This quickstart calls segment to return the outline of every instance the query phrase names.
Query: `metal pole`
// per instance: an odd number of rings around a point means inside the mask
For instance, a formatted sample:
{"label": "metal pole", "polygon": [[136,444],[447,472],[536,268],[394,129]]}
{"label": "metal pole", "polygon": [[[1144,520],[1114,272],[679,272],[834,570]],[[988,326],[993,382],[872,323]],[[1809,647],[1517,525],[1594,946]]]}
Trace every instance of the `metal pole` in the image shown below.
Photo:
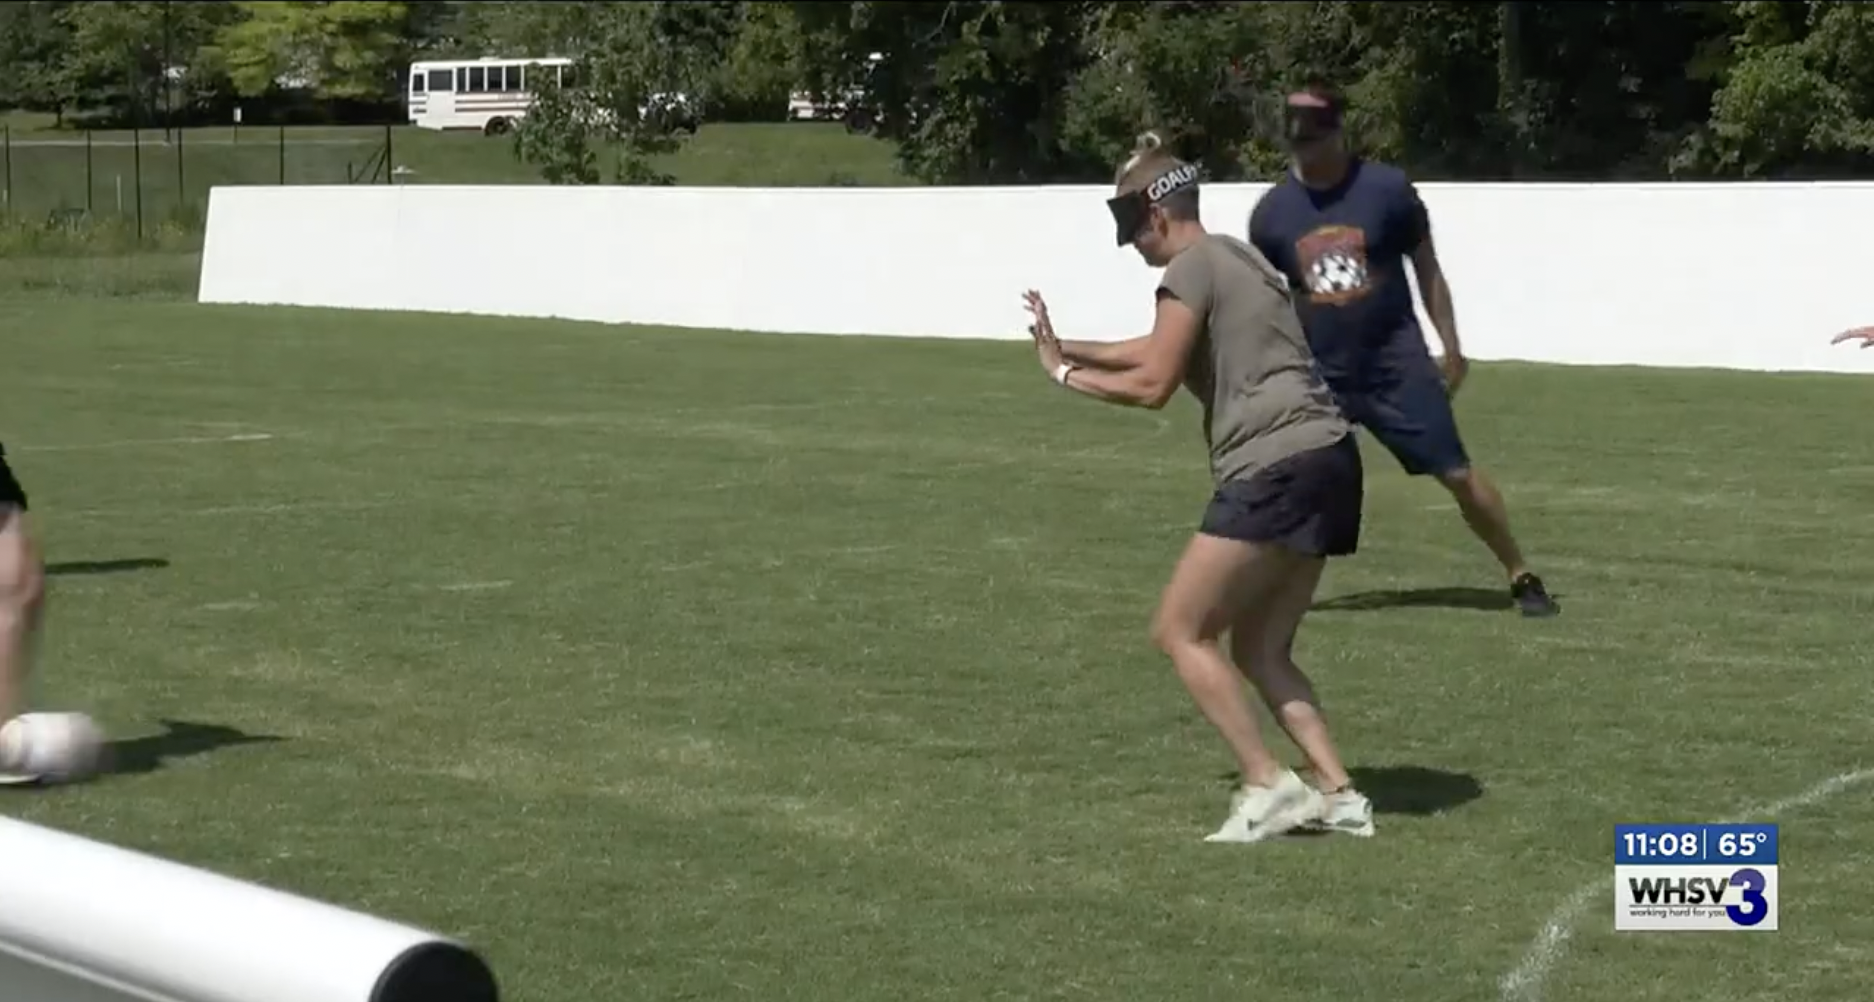
{"label": "metal pole", "polygon": [[[134,60],[126,63],[127,87],[130,96],[133,131],[133,192],[136,241],[140,246],[143,236],[142,192],[141,179],[141,127],[145,122],[144,116],[145,104],[149,91],[148,82],[141,78]],[[120,191],[120,211],[121,215],[121,195]]]}
{"label": "metal pole", "polygon": [[383,168],[385,173],[385,184],[393,183],[392,173],[394,168],[393,163],[393,126],[387,122],[385,126],[385,138]]}
{"label": "metal pole", "polygon": [[141,181],[141,132],[140,125],[133,125],[133,171],[136,226],[136,239],[140,245],[143,238],[143,191]]}
{"label": "metal pole", "polygon": [[184,131],[181,127],[177,127],[174,132],[176,168],[177,196],[177,206],[185,206],[189,203],[186,194],[184,150]]}
{"label": "metal pole", "polygon": [[163,86],[163,111],[165,139],[170,139],[173,122],[173,107],[171,77],[171,59],[173,35],[170,0],[163,0],[162,9],[163,35],[163,50],[161,71]]}
{"label": "metal pole", "polygon": [[84,132],[85,138],[85,165],[86,187],[85,209],[88,217],[94,212],[94,181],[93,138],[92,130],[86,128]]}

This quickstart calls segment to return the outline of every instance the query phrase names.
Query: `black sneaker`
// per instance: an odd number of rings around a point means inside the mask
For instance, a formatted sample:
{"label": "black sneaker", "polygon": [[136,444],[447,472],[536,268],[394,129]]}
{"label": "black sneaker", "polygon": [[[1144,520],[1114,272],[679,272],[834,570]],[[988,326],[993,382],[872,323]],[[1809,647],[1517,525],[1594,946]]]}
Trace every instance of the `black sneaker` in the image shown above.
{"label": "black sneaker", "polygon": [[1548,593],[1542,580],[1534,574],[1525,572],[1512,582],[1510,588],[1511,597],[1524,616],[1533,618],[1559,615],[1560,607]]}

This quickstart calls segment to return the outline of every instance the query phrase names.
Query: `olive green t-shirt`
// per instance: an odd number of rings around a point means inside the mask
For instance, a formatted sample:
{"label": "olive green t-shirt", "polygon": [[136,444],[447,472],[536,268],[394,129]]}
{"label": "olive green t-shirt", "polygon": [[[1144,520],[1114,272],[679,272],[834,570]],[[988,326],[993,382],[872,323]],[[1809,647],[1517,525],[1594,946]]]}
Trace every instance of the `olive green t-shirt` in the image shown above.
{"label": "olive green t-shirt", "polygon": [[1178,254],[1164,270],[1157,294],[1175,297],[1193,311],[1201,322],[1200,338],[1187,365],[1185,385],[1202,403],[1213,477],[1218,484],[1251,476],[1292,455],[1333,444],[1352,431],[1316,370],[1284,277],[1249,244],[1229,236],[1214,233]]}

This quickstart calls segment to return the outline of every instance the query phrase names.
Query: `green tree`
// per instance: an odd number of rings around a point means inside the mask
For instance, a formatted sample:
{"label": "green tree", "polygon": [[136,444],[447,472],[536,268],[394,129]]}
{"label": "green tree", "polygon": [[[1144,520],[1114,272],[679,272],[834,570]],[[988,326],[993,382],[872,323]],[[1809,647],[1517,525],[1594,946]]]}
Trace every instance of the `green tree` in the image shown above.
{"label": "green tree", "polygon": [[[1324,0],[1288,3],[792,3],[801,27],[802,77],[831,91],[853,81],[870,51],[887,57],[866,85],[908,170],[925,180],[957,183],[1101,177],[1144,127],[1166,128],[1217,177],[1267,175],[1282,159],[1275,131],[1280,93],[1304,76],[1320,73],[1340,82],[1353,101],[1350,129],[1364,149],[1425,176],[1450,178],[1657,177],[1694,160],[1719,173],[1759,170],[1772,161],[1813,162],[1858,156],[1864,110],[1860,28],[1874,7],[1854,4],[1731,4],[1615,0],[1374,3]],[[1778,109],[1778,101],[1814,109],[1792,116]],[[1754,17],[1761,25],[1735,41],[1730,36]],[[1688,144],[1703,156],[1673,155]],[[1770,142],[1781,152],[1746,151]]]}
{"label": "green tree", "polygon": [[[1322,74],[1340,83],[1352,101],[1349,129],[1363,150],[1429,177],[1499,178],[1661,175],[1673,150],[1702,123],[1711,97],[1712,40],[1726,25],[1722,4],[1662,2],[1422,2],[1387,4],[1335,1],[1307,3],[1113,5],[1100,27],[1101,49],[1124,57],[1100,61],[1076,89],[1069,133],[1080,145],[1103,144],[1109,158],[1127,115],[1174,127],[1219,176],[1267,174],[1282,158],[1274,138],[1278,95],[1304,76]],[[1217,82],[1217,67],[1232,64],[1230,81]]]}
{"label": "green tree", "polygon": [[1722,83],[1712,102],[1708,127],[1687,140],[1676,165],[1685,171],[1726,176],[1857,176],[1874,166],[1874,10],[1860,3],[1834,2],[1785,3],[1739,2],[1727,4],[1734,20],[1730,59],[1721,73]]}
{"label": "green tree", "polygon": [[396,96],[400,62],[408,50],[409,5],[401,2],[240,2],[232,4],[242,15],[218,31],[214,54],[241,96],[252,97],[267,94],[282,80],[304,81],[320,98],[379,100]]}
{"label": "green tree", "polygon": [[169,104],[170,93],[180,85],[182,100],[190,100],[215,86],[213,73],[190,70],[202,63],[201,52],[221,27],[242,15],[237,4],[209,2],[81,2],[62,5],[58,12],[67,34],[59,72],[76,105],[105,110],[113,115],[147,121]]}
{"label": "green tree", "polygon": [[1494,75],[1498,100],[1487,127],[1476,132],[1489,154],[1451,165],[1468,176],[1600,178],[1664,176],[1675,150],[1704,123],[1715,87],[1710,69],[1714,57],[1720,56],[1728,21],[1723,4],[1696,2],[1620,2],[1616,3],[1518,3],[1497,5],[1501,11],[1519,13],[1515,18],[1498,17],[1498,64],[1493,75],[1479,68],[1476,76]]}
{"label": "green tree", "polygon": [[75,82],[67,72],[63,56],[70,45],[71,33],[62,12],[71,3],[30,1],[0,4],[0,65],[7,69],[0,77],[0,106],[55,114],[61,118],[77,97]]}
{"label": "green tree", "polygon": [[1279,163],[1276,96],[1296,75],[1285,44],[1293,41],[1298,24],[1310,23],[1291,16],[1291,10],[1318,16],[1304,4],[1150,3],[1113,5],[1093,24],[1090,47],[1097,58],[1080,73],[1071,86],[1062,135],[1080,160],[1094,165],[1101,181],[1110,180],[1111,169],[1146,127],[1171,133],[1179,153],[1204,163],[1207,175],[1220,181],[1260,175]]}
{"label": "green tree", "polygon": [[911,176],[942,184],[1103,180],[1140,130],[1164,128],[1216,178],[1268,176],[1283,159],[1275,128],[1280,93],[1314,72],[1337,79],[1353,99],[1352,129],[1361,147],[1427,178],[1568,178],[1844,176],[1874,167],[1874,3],[1611,0],[1192,2],[757,2],[749,0],[666,2],[125,2],[23,2],[0,5],[0,104],[64,113],[99,109],[148,122],[172,102],[270,93],[281,79],[304,79],[321,98],[379,100],[395,96],[403,63],[419,54],[573,57],[580,85],[546,94],[518,131],[516,150],[554,181],[659,180],[650,163],[679,141],[643,111],[678,93],[715,117],[777,118],[790,90],[843,98],[854,89]]}
{"label": "green tree", "polygon": [[463,54],[469,40],[471,12],[484,4],[428,0],[414,0],[405,4],[407,10],[404,32],[407,54],[413,58],[431,55],[445,57]]}
{"label": "green tree", "polygon": [[[855,81],[863,81],[864,101],[876,111],[879,134],[896,142],[901,163],[909,174],[934,183],[1041,182],[1085,175],[1088,169],[1060,140],[1069,84],[1096,58],[1088,45],[1090,24],[1111,4],[1064,2],[1051,3],[793,3],[803,34],[803,57],[810,85],[821,92],[836,92]],[[875,67],[867,65],[873,52],[883,57]]]}
{"label": "green tree", "polygon": [[751,2],[737,4],[731,31],[711,88],[715,96],[710,113],[712,118],[776,121],[783,117],[791,93],[803,86],[808,77],[804,62],[805,41],[800,25],[789,4]]}
{"label": "green tree", "polygon": [[653,157],[675,150],[681,141],[658,111],[676,99],[707,106],[722,57],[733,37],[737,4],[699,2],[583,3],[519,3],[486,3],[476,17],[476,35],[494,51],[520,56],[564,55],[574,60],[575,86],[530,85],[537,98],[516,130],[516,155],[540,168],[545,179],[557,183],[594,183],[606,177],[617,183],[655,183],[669,180],[653,168]]}

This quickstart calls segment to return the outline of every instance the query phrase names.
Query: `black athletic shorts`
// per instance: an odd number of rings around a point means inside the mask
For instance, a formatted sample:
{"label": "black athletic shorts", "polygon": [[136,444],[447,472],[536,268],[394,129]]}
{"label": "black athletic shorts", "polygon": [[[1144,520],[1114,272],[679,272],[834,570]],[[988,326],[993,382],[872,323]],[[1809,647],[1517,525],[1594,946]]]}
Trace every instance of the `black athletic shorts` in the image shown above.
{"label": "black athletic shorts", "polygon": [[25,511],[28,506],[25,492],[5,460],[4,446],[0,444],[0,509],[9,508]]}
{"label": "black athletic shorts", "polygon": [[1215,493],[1204,514],[1200,529],[1203,534],[1251,543],[1273,543],[1308,556],[1342,556],[1356,553],[1361,526],[1364,488],[1363,468],[1356,439],[1351,433],[1332,445],[1296,454],[1245,478],[1226,482]]}

